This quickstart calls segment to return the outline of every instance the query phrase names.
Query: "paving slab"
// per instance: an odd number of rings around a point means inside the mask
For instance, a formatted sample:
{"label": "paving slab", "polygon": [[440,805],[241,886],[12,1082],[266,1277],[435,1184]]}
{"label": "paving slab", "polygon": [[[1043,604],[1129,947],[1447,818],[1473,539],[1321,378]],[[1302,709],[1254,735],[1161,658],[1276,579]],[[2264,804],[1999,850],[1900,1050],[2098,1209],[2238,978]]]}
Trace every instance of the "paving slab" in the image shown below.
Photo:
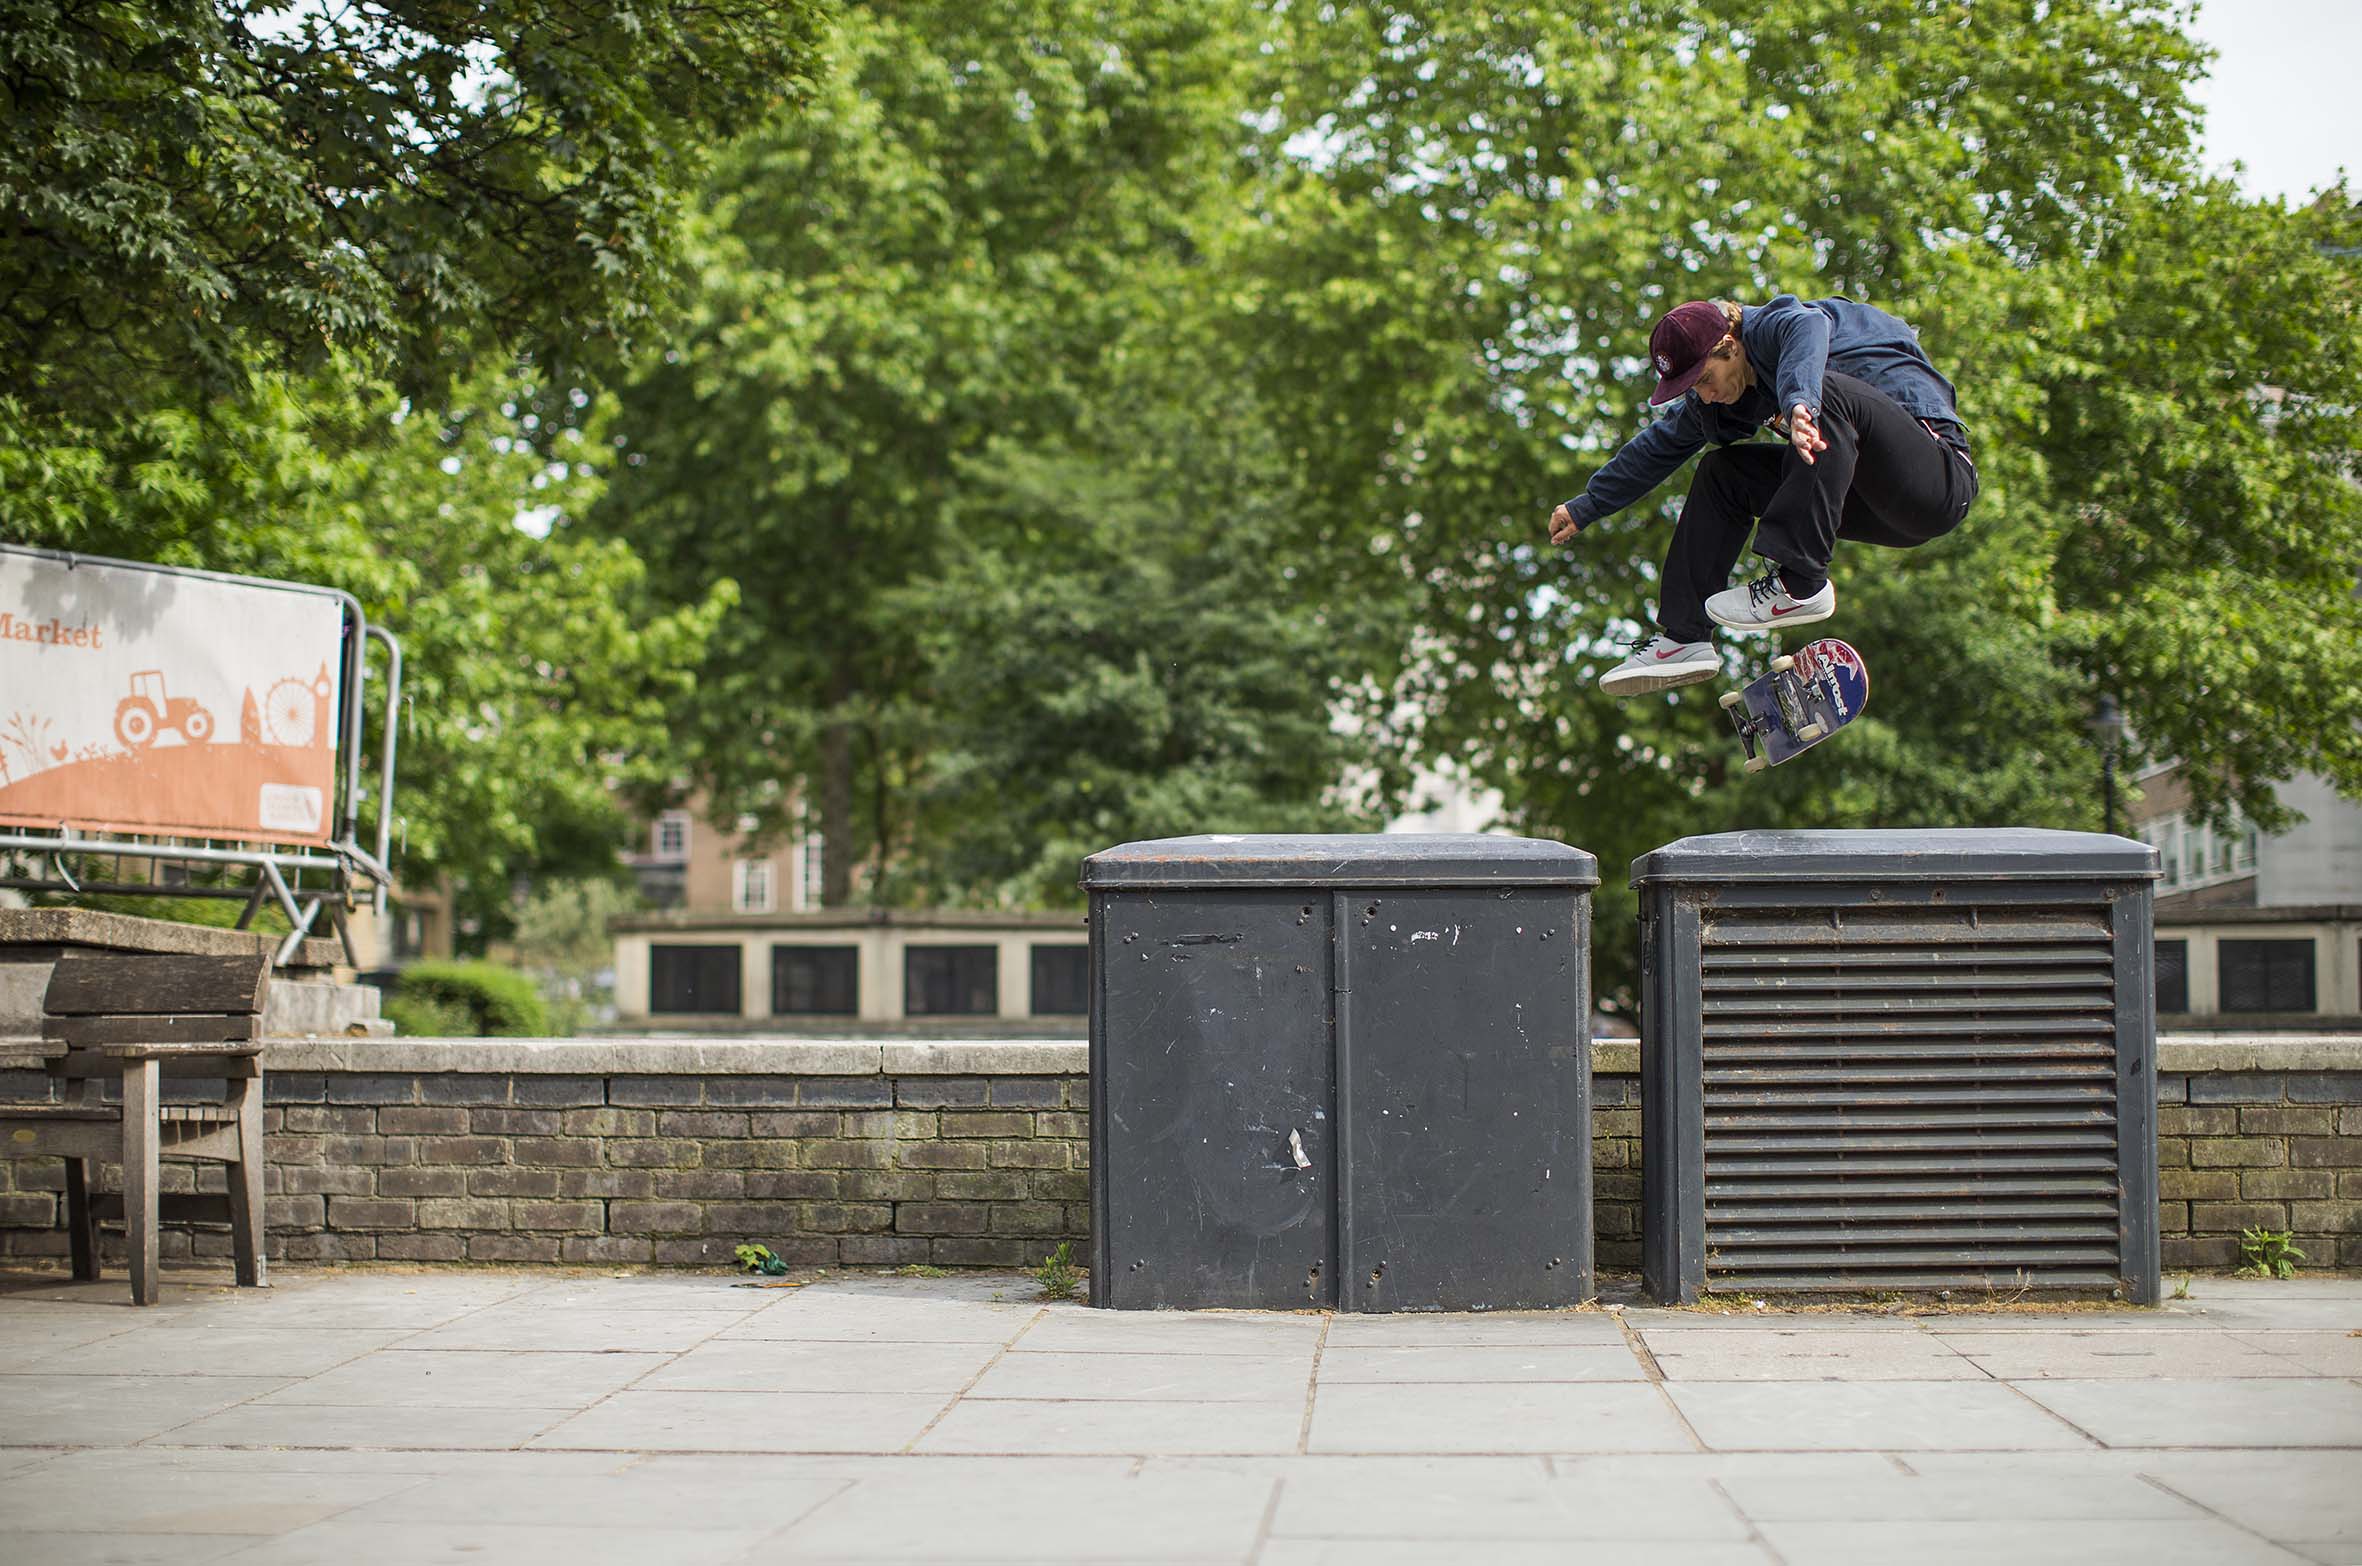
{"label": "paving slab", "polygon": [[1999,1380],[2257,1378],[2303,1377],[2314,1373],[2295,1361],[2273,1354],[2220,1330],[2144,1332],[2063,1330],[2037,1334],[2013,1332],[1943,1334],[1939,1341],[1967,1359],[1980,1372]]}
{"label": "paving slab", "polygon": [[870,1393],[776,1393],[631,1390],[619,1393],[549,1430],[532,1444],[541,1449],[586,1448],[646,1451],[862,1452],[891,1453],[904,1449],[946,1405],[943,1397]]}
{"label": "paving slab", "polygon": [[1616,1315],[1603,1311],[1570,1311],[1553,1313],[1343,1314],[1333,1317],[1325,1339],[1330,1347],[1458,1347],[1603,1346],[1624,1344],[1625,1337]]}
{"label": "paving slab", "polygon": [[2267,1390],[2239,1380],[2199,1379],[2182,1381],[2036,1380],[2016,1384],[2019,1391],[2103,1444],[2118,1447],[2234,1447],[2245,1448],[2362,1447],[2362,1384],[2343,1380],[2274,1381]]}
{"label": "paving slab", "polygon": [[40,1481],[0,1488],[0,1536],[13,1537],[24,1531],[93,1534],[171,1534],[272,1536],[314,1523],[382,1498],[407,1492],[429,1481],[423,1475],[395,1472],[333,1474],[150,1469],[128,1484],[122,1472],[82,1466],[59,1466],[41,1476]]}
{"label": "paving slab", "polygon": [[783,1558],[855,1561],[1245,1561],[1271,1496],[1271,1483],[1212,1473],[1082,1477],[1054,1470],[1032,1474],[1005,1464],[970,1475],[943,1471],[874,1477],[850,1486],[774,1538]]}
{"label": "paving slab", "polygon": [[2169,1521],[2040,1519],[2034,1520],[1843,1522],[1773,1522],[1760,1525],[1764,1539],[1786,1560],[1796,1562],[1926,1566],[1990,1566],[2002,1560],[2014,1566],[2087,1566],[2100,1561],[2139,1562],[2144,1566],[2304,1566],[2300,1556],[2224,1522],[2202,1517]]}
{"label": "paving slab", "polygon": [[2353,1451],[2139,1453],[2140,1472],[2145,1481],[2217,1514],[2224,1520],[2320,1561],[2362,1562],[2362,1486],[2354,1479],[2362,1464]]}
{"label": "paving slab", "polygon": [[669,1361],[663,1354],[411,1350],[374,1354],[301,1381],[256,1400],[257,1407],[292,1404],[355,1407],[397,1407],[420,1404],[454,1408],[584,1408]]}
{"label": "paving slab", "polygon": [[1052,1306],[1041,1313],[1015,1342],[1028,1351],[1132,1353],[1273,1355],[1300,1351],[1308,1355],[1322,1342],[1325,1319],[1318,1315],[1156,1312],[1128,1312]]}
{"label": "paving slab", "polygon": [[10,1550],[22,1552],[21,1559],[47,1566],[189,1566],[222,1560],[268,1540],[252,1536],[95,1534],[30,1531],[10,1534]]}
{"label": "paving slab", "polygon": [[2362,1329],[2346,1330],[2240,1331],[2229,1334],[2236,1342],[2291,1361],[2306,1375],[2350,1378],[2362,1377]]}
{"label": "paving slab", "polygon": [[771,1392],[867,1392],[933,1396],[945,1400],[970,1384],[1001,1349],[993,1343],[928,1343],[820,1342],[804,1340],[712,1340],[670,1359],[636,1383],[640,1390]]}
{"label": "paving slab", "polygon": [[[161,1376],[311,1377],[410,1337],[413,1329],[176,1324],[121,1332],[0,1367],[0,1374],[22,1373]],[[17,1335],[0,1330],[0,1339],[15,1344]]]}
{"label": "paving slab", "polygon": [[[1603,1540],[1572,1544],[1568,1540],[1510,1541],[1486,1541],[1483,1558],[1487,1566],[1781,1566],[1769,1552],[1757,1544],[1690,1540],[1670,1541]],[[1310,1540],[1273,1538],[1256,1555],[1257,1566],[1435,1566],[1439,1546],[1431,1541]]]}
{"label": "paving slab", "polygon": [[195,1420],[152,1438],[153,1444],[167,1446],[391,1448],[445,1452],[517,1447],[573,1414],[573,1408],[408,1406],[262,1405],[250,1403],[207,1418]]}
{"label": "paving slab", "polygon": [[1432,1466],[1423,1474],[1332,1464],[1325,1470],[1295,1470],[1285,1478],[1271,1526],[1273,1537],[1388,1541],[1429,1539],[1437,1549],[1464,1541],[1577,1540],[1746,1542],[1751,1532],[1739,1513],[1705,1475],[1640,1487],[1597,1476],[1561,1476],[1518,1459],[1483,1459],[1456,1467]]}
{"label": "paving slab", "polygon": [[1308,1449],[1318,1452],[1526,1453],[1533,1452],[1693,1451],[1697,1445],[1657,1388],[1644,1383],[1321,1385],[1315,1406]]}
{"label": "paving slab", "polygon": [[1724,1477],[1721,1488],[1745,1517],[1760,1522],[1907,1522],[1916,1519],[1974,1522],[1996,1519],[2193,1519],[2206,1515],[2198,1506],[2170,1495],[2129,1472],[2093,1472],[2078,1466],[2074,1457],[2060,1453],[2043,1468],[1906,1473],[1896,1468],[1879,1474],[1823,1478],[1793,1474]]}
{"label": "paving slab", "polygon": [[1611,1344],[1483,1345],[1458,1346],[1448,1345],[1342,1347],[1332,1343],[1323,1351],[1318,1374],[1323,1385],[1435,1382],[1549,1382],[1638,1381],[1646,1378],[1641,1362],[1621,1340]]}
{"label": "paving slab", "polygon": [[764,1541],[770,1531],[760,1526],[727,1531],[642,1529],[539,1523],[429,1521],[365,1523],[335,1520],[254,1544],[228,1558],[239,1566],[318,1566],[324,1562],[355,1562],[373,1566],[443,1566],[456,1561],[479,1560],[504,1566],[645,1566],[658,1559],[670,1566],[702,1566],[743,1560]]}
{"label": "paving slab", "polygon": [[1000,1356],[966,1394],[970,1400],[1011,1399],[1070,1399],[1222,1403],[1278,1401],[1301,1414],[1314,1361],[1310,1353],[1280,1356],[1177,1354],[1084,1354],[1011,1351]]}
{"label": "paving slab", "polygon": [[737,1312],[614,1310],[601,1309],[547,1310],[530,1301],[517,1301],[482,1308],[407,1339],[400,1347],[415,1350],[479,1350],[679,1353],[708,1340],[749,1317]]}
{"label": "paving slab", "polygon": [[25,1374],[0,1377],[0,1446],[35,1445],[115,1446],[131,1444],[170,1431],[288,1385],[287,1377],[167,1377]]}
{"label": "paving slab", "polygon": [[1280,1453],[1296,1451],[1302,1424],[1302,1402],[1035,1401],[963,1399],[917,1442],[915,1450],[930,1453],[1109,1455]]}
{"label": "paving slab", "polygon": [[1980,1381],[1818,1381],[1806,1382],[1667,1382],[1665,1389],[1707,1446],[1718,1449],[1914,1451],[1918,1450],[2083,1449],[2096,1444],[2006,1386]]}
{"label": "paving slab", "polygon": [[1646,1330],[1640,1334],[1666,1379],[1676,1381],[1889,1381],[1983,1380],[1985,1374],[1943,1342],[1911,1325],[1874,1330],[1827,1330],[1816,1327],[1784,1325],[1720,1330]]}
{"label": "paving slab", "polygon": [[343,1521],[397,1526],[428,1518],[447,1522],[608,1527],[696,1532],[741,1532],[753,1527],[780,1527],[842,1491],[851,1479],[765,1475],[755,1484],[747,1474],[629,1468],[611,1474],[552,1474],[537,1476],[467,1473],[405,1478],[405,1488],[345,1510]]}
{"label": "paving slab", "polygon": [[715,1336],[725,1340],[755,1339],[863,1342],[1009,1342],[1039,1314],[1039,1307],[950,1299],[883,1295],[871,1297],[802,1295],[790,1298],[722,1328]]}

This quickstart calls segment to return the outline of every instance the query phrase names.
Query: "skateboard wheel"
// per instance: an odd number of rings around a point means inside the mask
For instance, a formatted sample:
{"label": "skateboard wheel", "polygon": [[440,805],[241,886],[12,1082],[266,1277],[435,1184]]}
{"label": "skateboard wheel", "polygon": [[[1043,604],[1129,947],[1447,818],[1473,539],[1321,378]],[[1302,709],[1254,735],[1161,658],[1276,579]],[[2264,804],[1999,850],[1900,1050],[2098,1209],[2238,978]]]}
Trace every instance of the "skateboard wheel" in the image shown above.
{"label": "skateboard wheel", "polygon": [[1794,660],[1792,656],[1786,655],[1782,655],[1772,658],[1770,666],[1773,673],[1785,673],[1793,668]]}
{"label": "skateboard wheel", "polygon": [[1797,738],[1800,743],[1809,744],[1824,738],[1829,731],[1825,725],[1817,721],[1808,724],[1798,731]]}
{"label": "skateboard wheel", "polygon": [[1745,699],[1742,691],[1733,690],[1723,693],[1719,699],[1721,707],[1726,710],[1737,707]]}
{"label": "skateboard wheel", "polygon": [[1769,764],[1768,758],[1761,755],[1747,757],[1743,766],[1743,771],[1748,774],[1758,773],[1765,769]]}

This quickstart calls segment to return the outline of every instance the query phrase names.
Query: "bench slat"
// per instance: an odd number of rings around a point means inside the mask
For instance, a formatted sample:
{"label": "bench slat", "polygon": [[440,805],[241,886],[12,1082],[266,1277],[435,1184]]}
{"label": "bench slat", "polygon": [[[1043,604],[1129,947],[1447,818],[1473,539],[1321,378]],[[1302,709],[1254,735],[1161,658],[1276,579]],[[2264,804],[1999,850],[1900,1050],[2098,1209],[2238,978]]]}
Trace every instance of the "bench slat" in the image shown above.
{"label": "bench slat", "polygon": [[245,1041],[261,1037],[262,1018],[257,1014],[209,1014],[205,1015],[53,1016],[44,1018],[43,1037],[47,1040],[81,1045],[115,1043],[188,1043]]}
{"label": "bench slat", "polygon": [[68,952],[52,968],[43,1008],[50,1016],[179,1015],[208,1012],[258,1014],[262,1010],[270,963],[268,954],[223,957],[207,956]]}

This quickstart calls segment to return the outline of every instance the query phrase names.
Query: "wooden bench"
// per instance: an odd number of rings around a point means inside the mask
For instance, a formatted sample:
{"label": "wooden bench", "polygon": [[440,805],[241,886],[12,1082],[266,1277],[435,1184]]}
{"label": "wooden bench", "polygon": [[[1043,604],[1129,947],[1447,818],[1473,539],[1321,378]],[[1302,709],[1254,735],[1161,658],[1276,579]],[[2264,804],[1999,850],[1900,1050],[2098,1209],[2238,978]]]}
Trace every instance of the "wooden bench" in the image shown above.
{"label": "wooden bench", "polygon": [[[98,1225],[119,1216],[125,1225],[133,1299],[144,1306],[159,1300],[158,1227],[161,1220],[229,1223],[239,1285],[265,1285],[262,1108],[261,1020],[271,964],[266,954],[228,957],[67,953],[56,962],[44,994],[43,1031],[49,1074],[73,1084],[77,1095],[64,1103],[0,1104],[0,1155],[64,1157],[70,1255],[76,1279],[99,1277]],[[227,1195],[160,1193],[160,1160],[166,1157],[228,1164]],[[227,1089],[217,1101],[166,1103],[160,1090],[166,1077],[223,1081]],[[99,1165],[119,1158],[124,1176],[120,1197],[97,1191]],[[120,1102],[107,1101],[102,1088],[119,1079]]]}

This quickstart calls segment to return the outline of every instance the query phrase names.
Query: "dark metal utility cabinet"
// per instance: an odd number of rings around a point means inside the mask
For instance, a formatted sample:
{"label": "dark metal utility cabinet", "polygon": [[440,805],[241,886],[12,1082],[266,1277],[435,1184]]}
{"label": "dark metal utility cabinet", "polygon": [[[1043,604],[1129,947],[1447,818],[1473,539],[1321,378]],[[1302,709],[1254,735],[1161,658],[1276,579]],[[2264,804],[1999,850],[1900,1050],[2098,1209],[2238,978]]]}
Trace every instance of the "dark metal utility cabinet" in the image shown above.
{"label": "dark metal utility cabinet", "polygon": [[2118,1291],[2137,1304],[2158,1298],[2152,922],[2155,851],[2121,837],[2039,830],[1733,833],[1682,840],[1636,860],[1631,881],[1641,894],[1645,1281],[1658,1300],[1690,1302],[1703,1290],[1833,1291],[2051,1288]]}
{"label": "dark metal utility cabinet", "polygon": [[1593,856],[1560,844],[1500,836],[1201,836],[1122,845],[1086,860],[1091,946],[1092,1303],[1116,1308],[1235,1307],[1406,1311],[1571,1306],[1592,1293],[1589,1107],[1589,904],[1597,873]]}

